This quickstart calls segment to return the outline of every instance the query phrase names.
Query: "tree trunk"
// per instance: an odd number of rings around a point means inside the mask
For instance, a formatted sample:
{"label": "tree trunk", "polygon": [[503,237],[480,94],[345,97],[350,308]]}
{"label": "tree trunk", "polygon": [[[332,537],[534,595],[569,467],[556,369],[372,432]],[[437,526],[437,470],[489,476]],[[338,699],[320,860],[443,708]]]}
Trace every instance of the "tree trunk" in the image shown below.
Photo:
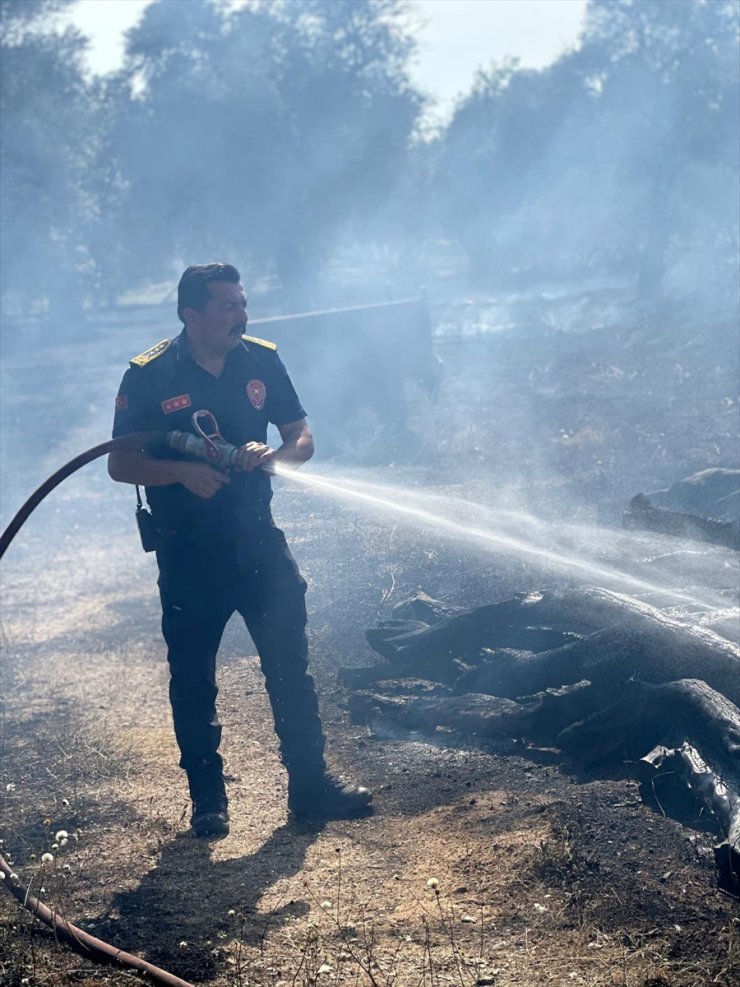
{"label": "tree trunk", "polygon": [[379,718],[391,721],[395,726],[409,730],[422,730],[431,734],[440,726],[466,734],[476,734],[483,737],[512,736],[511,719],[515,719],[520,707],[515,701],[484,695],[458,697],[422,698],[393,697],[366,692],[358,692],[350,698],[350,711],[355,722],[366,722]]}
{"label": "tree trunk", "polygon": [[708,629],[676,621],[650,606],[636,601],[624,609],[624,623],[597,632],[577,642],[558,649],[530,655],[498,655],[479,669],[475,669],[461,677],[455,687],[456,692],[481,692],[513,698],[535,694],[548,688],[589,680],[598,691],[607,693],[632,678],[645,682],[665,682],[687,678],[699,678],[736,704],[740,704],[740,648],[725,638]]}
{"label": "tree trunk", "polygon": [[409,619],[423,622],[429,625],[436,623],[443,619],[465,611],[464,607],[448,604],[433,598],[419,590],[411,597],[393,606],[393,615],[395,619]]}
{"label": "tree trunk", "polygon": [[702,756],[727,782],[740,789],[740,709],[701,679],[684,679],[659,684],[631,681],[624,684],[615,702],[594,712],[591,716],[566,728],[556,738],[557,745],[588,763],[606,760],[616,752],[628,758],[639,757],[658,744],[675,747],[687,742],[701,751]]}
{"label": "tree trunk", "polygon": [[714,850],[720,886],[736,896],[740,895],[740,798],[737,787],[733,790],[709,767],[695,748],[686,743],[674,750],[659,745],[639,761],[641,779],[640,790],[644,803],[655,806],[663,815],[667,810],[679,818],[685,817],[686,794],[693,795],[691,813],[695,822],[704,812],[715,820],[726,837]]}

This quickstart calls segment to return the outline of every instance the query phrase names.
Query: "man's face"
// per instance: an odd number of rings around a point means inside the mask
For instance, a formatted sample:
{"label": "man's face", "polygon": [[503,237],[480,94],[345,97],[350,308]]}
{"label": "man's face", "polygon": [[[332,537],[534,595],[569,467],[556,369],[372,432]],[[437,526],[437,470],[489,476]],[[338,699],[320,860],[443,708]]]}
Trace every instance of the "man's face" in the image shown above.
{"label": "man's face", "polygon": [[245,331],[248,319],[246,308],[247,299],[242,285],[228,282],[214,281],[207,285],[211,297],[202,311],[186,309],[187,324],[189,332],[196,336],[198,341],[214,351],[228,352],[238,346],[241,336]]}

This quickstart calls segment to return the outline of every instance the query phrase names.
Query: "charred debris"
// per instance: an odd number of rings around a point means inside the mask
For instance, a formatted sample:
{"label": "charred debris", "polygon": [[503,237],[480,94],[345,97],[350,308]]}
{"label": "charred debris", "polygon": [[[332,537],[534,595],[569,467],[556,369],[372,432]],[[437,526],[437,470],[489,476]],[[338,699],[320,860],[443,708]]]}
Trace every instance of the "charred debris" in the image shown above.
{"label": "charred debris", "polygon": [[740,551],[740,469],[713,468],[700,471],[664,489],[648,494],[640,493],[632,499],[629,509],[623,516],[623,526],[628,529],[644,529],[721,545]]}
{"label": "charred debris", "polygon": [[693,623],[626,596],[590,586],[566,591],[526,594],[469,610],[449,605],[420,592],[396,605],[391,618],[366,631],[367,640],[383,661],[368,667],[344,667],[339,680],[351,690],[349,705],[353,720],[377,727],[384,722],[408,731],[449,738],[451,743],[512,742],[511,752],[553,748],[566,761],[587,772],[608,770],[638,775],[642,800],[661,814],[670,814],[691,825],[710,822],[719,838],[714,850],[720,887],[740,895],[740,655],[737,610],[715,611]]}

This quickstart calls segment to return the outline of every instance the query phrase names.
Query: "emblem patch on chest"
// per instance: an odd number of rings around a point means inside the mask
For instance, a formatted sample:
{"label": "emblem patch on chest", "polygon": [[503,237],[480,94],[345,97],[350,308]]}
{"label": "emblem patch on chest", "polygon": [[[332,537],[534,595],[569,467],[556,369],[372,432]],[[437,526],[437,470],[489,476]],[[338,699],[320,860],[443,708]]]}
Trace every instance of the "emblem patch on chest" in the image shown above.
{"label": "emblem patch on chest", "polygon": [[128,396],[125,394],[119,393],[116,398],[115,403],[115,407],[116,411],[127,410],[128,406]]}
{"label": "emblem patch on chest", "polygon": [[247,395],[253,407],[257,410],[262,410],[264,406],[267,392],[266,387],[263,381],[256,379],[252,379],[247,383],[246,388]]}
{"label": "emblem patch on chest", "polygon": [[169,414],[182,409],[190,407],[192,403],[189,394],[185,394],[162,401],[161,406],[164,414]]}

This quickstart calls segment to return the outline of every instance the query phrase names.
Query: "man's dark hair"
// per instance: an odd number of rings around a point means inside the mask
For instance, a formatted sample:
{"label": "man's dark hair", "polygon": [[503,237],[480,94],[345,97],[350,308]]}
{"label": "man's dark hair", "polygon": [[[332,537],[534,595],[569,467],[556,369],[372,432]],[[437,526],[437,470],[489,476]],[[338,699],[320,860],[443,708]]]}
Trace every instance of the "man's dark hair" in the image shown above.
{"label": "man's dark hair", "polygon": [[180,320],[185,324],[184,315],[185,308],[192,308],[201,312],[211,297],[208,287],[209,283],[218,281],[234,283],[239,283],[241,279],[239,271],[232,264],[222,263],[213,263],[209,264],[189,266],[183,273],[178,285],[178,298],[177,313]]}

